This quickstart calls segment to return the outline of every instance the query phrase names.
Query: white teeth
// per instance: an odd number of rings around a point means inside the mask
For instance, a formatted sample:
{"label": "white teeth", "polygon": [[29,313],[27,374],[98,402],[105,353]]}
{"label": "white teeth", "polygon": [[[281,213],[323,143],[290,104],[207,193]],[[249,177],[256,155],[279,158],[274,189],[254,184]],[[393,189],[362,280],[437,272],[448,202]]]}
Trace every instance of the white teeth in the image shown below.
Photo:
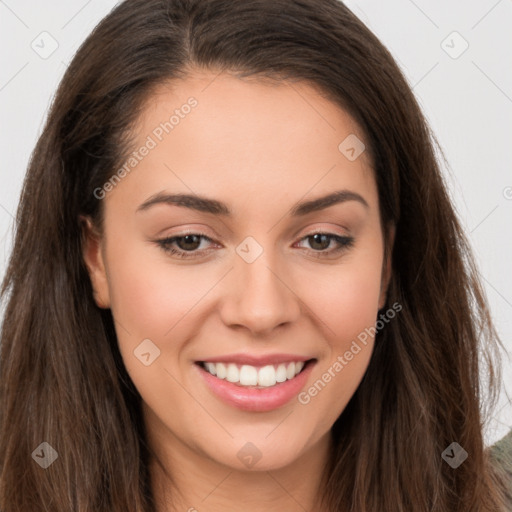
{"label": "white teeth", "polygon": [[230,382],[234,383],[239,381],[240,373],[236,365],[234,364],[229,364],[227,368],[227,371],[226,380]]}
{"label": "white teeth", "polygon": [[[216,371],[216,375],[219,379],[225,379],[227,374],[227,370],[225,365],[223,363],[219,363],[215,364],[216,363],[208,363],[213,365],[214,366]],[[215,373],[212,373],[207,366],[207,370],[214,375],[215,375]]]}
{"label": "white teeth", "polygon": [[225,379],[230,382],[239,384],[243,386],[252,386],[269,387],[293,378],[303,369],[305,363],[301,361],[299,362],[292,362],[275,365],[268,365],[261,367],[256,367],[249,365],[243,365],[240,367],[235,364],[205,362],[203,366],[209,373],[221,379]]}
{"label": "white teeth", "polygon": [[275,374],[275,370],[272,365],[268,365],[263,367],[258,370],[258,385],[260,386],[267,387],[272,386],[276,384]]}
{"label": "white teeth", "polygon": [[210,362],[206,363],[207,370],[213,375],[215,376],[216,374],[216,365],[213,363]]}
{"label": "white teeth", "polygon": [[277,368],[276,374],[275,378],[277,382],[281,383],[287,380],[286,369],[285,365],[284,364],[280,364]]}
{"label": "white teeth", "polygon": [[243,365],[240,370],[240,376],[239,380],[240,384],[247,386],[252,385],[257,385],[258,376],[258,372],[256,368],[252,366],[247,365]]}

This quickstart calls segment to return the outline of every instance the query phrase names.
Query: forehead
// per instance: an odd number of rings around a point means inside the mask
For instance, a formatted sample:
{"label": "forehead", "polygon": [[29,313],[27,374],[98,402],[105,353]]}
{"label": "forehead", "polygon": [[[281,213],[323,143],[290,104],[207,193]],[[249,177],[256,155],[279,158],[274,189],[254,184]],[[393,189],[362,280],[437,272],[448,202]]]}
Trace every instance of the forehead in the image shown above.
{"label": "forehead", "polygon": [[187,78],[161,84],[148,95],[134,129],[134,151],[150,142],[151,148],[137,164],[119,189],[130,187],[138,199],[166,188],[219,196],[236,193],[249,199],[249,195],[260,194],[262,199],[272,192],[274,198],[317,196],[336,188],[349,187],[365,193],[369,201],[376,200],[376,190],[368,152],[363,151],[357,159],[351,160],[344,151],[347,145],[364,143],[364,134],[352,117],[340,107],[324,97],[317,88],[304,82],[278,82],[251,77],[242,79],[226,73],[199,72],[190,74]]}

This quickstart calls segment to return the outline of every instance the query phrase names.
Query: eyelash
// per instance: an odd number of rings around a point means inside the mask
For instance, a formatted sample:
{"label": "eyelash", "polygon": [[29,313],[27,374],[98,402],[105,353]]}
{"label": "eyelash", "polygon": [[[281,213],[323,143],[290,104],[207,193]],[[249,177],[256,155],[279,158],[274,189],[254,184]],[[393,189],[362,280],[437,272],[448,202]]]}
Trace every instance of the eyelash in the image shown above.
{"label": "eyelash", "polygon": [[[187,251],[176,249],[171,245],[178,239],[184,238],[187,236],[198,236],[208,241],[213,242],[211,238],[204,234],[191,232],[180,235],[158,240],[155,242],[167,253],[182,259],[195,258],[200,257],[201,251],[196,250],[192,251]],[[303,237],[300,241],[307,239],[316,235],[322,235],[327,236],[330,240],[334,240],[339,246],[330,250],[314,251],[316,250],[308,250],[307,252],[312,253],[317,257],[322,258],[338,253],[353,246],[354,242],[354,238],[352,237],[338,235],[319,231],[320,232],[314,232]]]}

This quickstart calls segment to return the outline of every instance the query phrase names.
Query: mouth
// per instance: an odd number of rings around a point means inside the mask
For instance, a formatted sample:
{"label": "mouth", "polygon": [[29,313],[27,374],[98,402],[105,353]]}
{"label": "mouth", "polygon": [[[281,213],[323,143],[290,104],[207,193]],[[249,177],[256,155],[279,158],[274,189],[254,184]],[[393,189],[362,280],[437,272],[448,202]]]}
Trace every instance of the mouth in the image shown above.
{"label": "mouth", "polygon": [[306,365],[313,359],[305,361],[291,361],[278,364],[259,366],[222,362],[216,362],[201,361],[197,363],[206,371],[219,379],[227,381],[239,386],[258,389],[262,389],[275,386],[279,384],[293,379],[304,370]]}
{"label": "mouth", "polygon": [[220,361],[197,361],[195,365],[210,392],[225,403],[245,411],[264,412],[276,409],[286,404],[303,389],[313,368],[317,361],[316,359],[295,360],[291,359],[270,364],[242,364],[238,362]]}

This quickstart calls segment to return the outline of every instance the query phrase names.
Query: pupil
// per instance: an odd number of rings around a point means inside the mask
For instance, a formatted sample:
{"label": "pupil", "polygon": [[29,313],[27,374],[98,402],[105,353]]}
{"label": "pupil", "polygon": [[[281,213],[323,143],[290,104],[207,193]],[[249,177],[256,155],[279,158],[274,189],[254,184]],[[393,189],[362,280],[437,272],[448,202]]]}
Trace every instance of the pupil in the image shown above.
{"label": "pupil", "polygon": [[[187,245],[187,243],[193,243],[191,244],[195,247],[180,247],[184,250],[191,250],[195,249],[198,243],[197,238],[198,240],[198,236],[196,235],[186,235],[182,237],[180,237],[181,240],[185,240],[185,245]],[[191,239],[196,239],[196,241],[194,242],[190,242]],[[179,244],[182,245],[184,244]]]}
{"label": "pupil", "polygon": [[[316,242],[320,243],[321,246],[322,244],[320,240],[322,237],[324,240],[323,239],[324,243],[327,238],[327,235],[323,234],[314,234],[316,235],[312,235],[314,242],[311,244],[313,248],[315,248],[314,246]],[[325,249],[325,247],[315,247],[318,249]]]}

